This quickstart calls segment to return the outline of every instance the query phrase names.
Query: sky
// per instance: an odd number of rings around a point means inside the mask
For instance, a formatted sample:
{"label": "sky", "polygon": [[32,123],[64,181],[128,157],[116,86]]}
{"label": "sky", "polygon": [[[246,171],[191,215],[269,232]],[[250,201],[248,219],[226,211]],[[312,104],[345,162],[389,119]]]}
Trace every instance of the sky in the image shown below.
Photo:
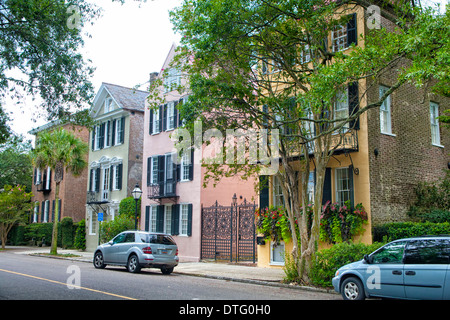
{"label": "sky", "polygon": [[[83,30],[90,34],[91,38],[85,36],[85,45],[80,51],[86,60],[91,59],[96,70],[91,80],[96,94],[104,81],[105,82],[130,87],[147,82],[151,72],[159,72],[173,43],[179,43],[180,36],[174,34],[169,18],[169,10],[181,4],[182,0],[148,0],[144,3],[128,0],[123,4],[109,0],[90,0],[103,9],[102,16],[96,20],[93,26],[86,26]],[[6,109],[11,112],[10,116],[13,120],[9,123],[14,132],[25,135],[28,140],[33,137],[26,133],[33,128],[43,125],[47,122],[44,116],[37,117],[36,111],[41,111],[38,101],[33,101],[29,97],[23,105],[17,105],[11,101],[7,102]],[[145,85],[141,89],[146,90]]]}

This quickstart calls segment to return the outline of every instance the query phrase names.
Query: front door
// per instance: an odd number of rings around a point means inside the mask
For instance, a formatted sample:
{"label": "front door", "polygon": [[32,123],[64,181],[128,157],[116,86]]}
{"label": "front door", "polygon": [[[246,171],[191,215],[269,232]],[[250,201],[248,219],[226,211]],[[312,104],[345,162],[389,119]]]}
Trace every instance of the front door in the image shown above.
{"label": "front door", "polygon": [[403,268],[403,258],[406,242],[407,241],[396,241],[386,245],[371,255],[372,266],[379,268],[379,279],[377,279],[379,285],[368,286],[368,291],[370,295],[388,297],[405,298],[405,294],[403,278],[404,271]]}

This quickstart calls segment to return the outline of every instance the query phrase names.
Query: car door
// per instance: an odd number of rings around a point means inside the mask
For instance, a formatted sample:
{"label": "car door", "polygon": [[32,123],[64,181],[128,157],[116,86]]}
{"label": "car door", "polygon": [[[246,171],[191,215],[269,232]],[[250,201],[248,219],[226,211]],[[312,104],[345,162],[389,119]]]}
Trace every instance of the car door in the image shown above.
{"label": "car door", "polygon": [[406,298],[411,299],[424,299],[439,300],[443,298],[443,292],[449,261],[449,240],[445,239],[419,239],[410,241],[407,246],[405,252],[404,281]]}
{"label": "car door", "polygon": [[405,298],[405,292],[403,282],[403,258],[405,246],[408,241],[395,241],[390,243],[389,243],[370,255],[371,269],[376,270],[377,271],[378,279],[376,279],[375,283],[367,286],[368,293],[372,296],[400,298]]}
{"label": "car door", "polygon": [[125,237],[125,233],[121,233],[115,237],[108,243],[104,245],[103,251],[105,263],[116,263],[116,258],[117,244],[122,243]]}
{"label": "car door", "polygon": [[135,246],[135,233],[133,232],[124,233],[125,236],[122,242],[117,244],[116,246],[115,257],[115,263],[121,264],[125,264],[127,263],[129,250],[134,244]]}

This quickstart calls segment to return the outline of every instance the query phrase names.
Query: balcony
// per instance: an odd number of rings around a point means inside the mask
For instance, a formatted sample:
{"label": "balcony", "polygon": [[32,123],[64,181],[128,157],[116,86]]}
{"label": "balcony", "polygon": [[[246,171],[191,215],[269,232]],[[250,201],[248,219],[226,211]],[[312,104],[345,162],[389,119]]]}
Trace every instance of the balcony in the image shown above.
{"label": "balcony", "polygon": [[339,154],[351,152],[358,152],[358,130],[352,129],[345,129],[345,131],[339,133],[332,136],[331,141],[331,148],[335,148],[334,154]]}
{"label": "balcony", "polygon": [[148,199],[155,200],[159,200],[165,198],[177,198],[176,191],[176,181],[165,181],[154,184],[150,184],[148,187],[147,185],[148,190],[147,195]]}
{"label": "balcony", "polygon": [[110,192],[107,190],[99,192],[92,191],[88,191],[87,194],[87,199],[86,203],[89,204],[105,204],[110,202]]}

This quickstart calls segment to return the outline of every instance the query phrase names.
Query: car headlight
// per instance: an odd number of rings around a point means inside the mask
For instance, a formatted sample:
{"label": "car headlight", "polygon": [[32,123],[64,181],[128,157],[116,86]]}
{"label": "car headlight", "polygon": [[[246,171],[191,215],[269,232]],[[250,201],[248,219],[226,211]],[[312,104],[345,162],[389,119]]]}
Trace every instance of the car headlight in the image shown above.
{"label": "car headlight", "polygon": [[339,274],[339,270],[337,270],[335,274],[335,276],[338,276]]}

